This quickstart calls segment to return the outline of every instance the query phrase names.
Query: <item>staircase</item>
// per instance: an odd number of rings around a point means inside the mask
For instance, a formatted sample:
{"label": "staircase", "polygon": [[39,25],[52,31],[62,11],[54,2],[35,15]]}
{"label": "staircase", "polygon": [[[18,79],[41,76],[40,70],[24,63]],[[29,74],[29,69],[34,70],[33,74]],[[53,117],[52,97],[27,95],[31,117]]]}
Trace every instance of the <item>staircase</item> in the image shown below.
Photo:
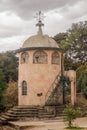
{"label": "staircase", "polygon": [[58,97],[62,96],[61,95],[61,88],[60,84],[61,86],[60,79],[60,72],[56,77],[54,81],[48,90],[45,96],[45,105],[58,105]]}
{"label": "staircase", "polygon": [[34,118],[37,118],[38,116],[38,107],[34,106],[15,106],[17,107],[13,107],[13,108],[9,110],[0,117],[0,123],[1,121],[4,125],[5,124],[9,121],[25,120],[30,120]]}
{"label": "staircase", "polygon": [[40,108],[39,109],[38,115],[39,119],[51,119],[55,117],[55,115],[53,111],[51,112],[46,109],[45,106]]}
{"label": "staircase", "polygon": [[[46,106],[42,107],[38,106],[16,106],[9,110],[0,117],[0,124],[8,124],[9,121],[26,120],[24,121],[29,120],[27,121],[31,120],[29,121],[33,120],[37,120],[48,119],[54,119],[55,117],[59,117],[59,118],[64,116],[63,112],[64,108],[64,106],[57,106],[53,107],[56,108],[52,110],[54,111],[50,111],[46,109],[48,108]],[[52,109],[51,107],[53,106],[47,106]]]}
{"label": "staircase", "polygon": [[25,120],[31,120],[46,118],[44,119],[48,118],[46,119],[50,118],[54,118],[56,116],[54,114],[47,111],[44,107],[36,106],[18,106],[14,107],[6,112],[7,113],[2,114],[0,118],[0,123],[3,124],[7,124],[9,120],[10,121]]}
{"label": "staircase", "polygon": [[59,118],[63,117],[62,118],[66,115],[64,113],[65,105],[59,105],[61,106],[56,106],[55,111],[56,109],[56,117],[61,117]]}

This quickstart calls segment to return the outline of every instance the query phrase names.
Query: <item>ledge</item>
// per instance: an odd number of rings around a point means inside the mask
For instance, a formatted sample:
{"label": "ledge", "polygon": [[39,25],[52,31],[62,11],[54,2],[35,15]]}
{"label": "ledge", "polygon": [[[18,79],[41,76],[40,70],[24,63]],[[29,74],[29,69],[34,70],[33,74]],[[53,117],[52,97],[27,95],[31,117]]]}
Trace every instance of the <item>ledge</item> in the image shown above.
{"label": "ledge", "polygon": [[24,51],[33,50],[39,50],[37,49],[42,50],[58,50],[62,52],[64,52],[64,50],[60,48],[55,48],[57,47],[53,48],[55,47],[30,47],[26,48],[21,48],[17,50],[15,50],[15,53],[19,53]]}

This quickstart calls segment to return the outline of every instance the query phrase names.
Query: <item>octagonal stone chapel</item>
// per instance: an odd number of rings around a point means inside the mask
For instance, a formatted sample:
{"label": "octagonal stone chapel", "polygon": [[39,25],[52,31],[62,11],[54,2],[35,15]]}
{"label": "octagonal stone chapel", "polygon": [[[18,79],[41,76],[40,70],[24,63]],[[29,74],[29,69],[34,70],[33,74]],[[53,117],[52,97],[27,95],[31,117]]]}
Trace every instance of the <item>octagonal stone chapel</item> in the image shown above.
{"label": "octagonal stone chapel", "polygon": [[[62,56],[63,52],[61,48],[59,48],[59,47],[55,40],[48,36],[43,34],[42,29],[43,24],[41,20],[42,19],[39,19],[37,24],[36,24],[38,27],[38,31],[36,35],[30,37],[26,40],[25,41],[22,46],[18,51],[19,55],[19,64],[18,87],[18,105],[44,105],[47,103],[49,104],[50,101],[54,99],[55,102],[58,102],[59,99],[58,96],[62,97],[61,91],[57,89],[59,85],[58,84],[59,78],[64,67],[63,66]],[[69,75],[71,74],[72,81],[74,78],[74,81],[71,86],[72,91],[71,94],[71,99],[74,104],[75,100],[75,74],[74,72],[70,72]],[[57,93],[57,94],[54,93],[58,92]],[[59,92],[59,96],[58,94]]]}

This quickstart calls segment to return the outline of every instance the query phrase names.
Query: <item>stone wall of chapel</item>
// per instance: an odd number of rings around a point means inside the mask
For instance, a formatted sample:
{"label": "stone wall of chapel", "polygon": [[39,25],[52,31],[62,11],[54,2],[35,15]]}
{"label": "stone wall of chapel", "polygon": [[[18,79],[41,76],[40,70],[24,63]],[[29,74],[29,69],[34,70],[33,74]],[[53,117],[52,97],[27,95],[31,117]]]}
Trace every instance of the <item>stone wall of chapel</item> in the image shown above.
{"label": "stone wall of chapel", "polygon": [[[18,91],[19,99],[18,97],[19,101],[19,105],[44,105],[45,101],[45,96],[49,88],[53,82],[55,78],[61,70],[61,60],[59,62],[59,64],[54,64],[50,63],[52,62],[52,52],[53,54],[54,50],[44,50],[44,51],[47,55],[47,60],[48,60],[46,64],[37,64],[39,63],[35,64],[33,62],[33,56],[35,52],[35,50],[29,50],[31,51],[27,51],[29,55],[29,59],[27,63],[23,63],[22,65],[21,60],[21,52],[19,55],[19,77],[18,75],[19,79]],[[22,90],[21,84],[22,86],[22,81],[26,81],[27,83],[27,95],[22,95],[22,91],[21,88]],[[61,53],[62,52],[57,51],[59,54],[60,59],[61,59]],[[38,96],[38,94],[41,94],[42,92],[42,96]]]}

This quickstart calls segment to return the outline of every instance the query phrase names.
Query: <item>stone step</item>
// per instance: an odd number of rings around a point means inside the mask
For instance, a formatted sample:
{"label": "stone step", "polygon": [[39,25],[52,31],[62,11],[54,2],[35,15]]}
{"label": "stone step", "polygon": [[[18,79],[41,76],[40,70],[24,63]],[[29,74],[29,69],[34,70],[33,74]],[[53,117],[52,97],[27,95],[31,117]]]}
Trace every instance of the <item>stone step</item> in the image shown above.
{"label": "stone step", "polygon": [[53,112],[49,112],[45,111],[46,112],[42,111],[44,112],[40,112],[37,114],[42,114],[42,115],[46,114],[50,115],[55,114]]}
{"label": "stone step", "polygon": [[25,106],[16,106],[12,108],[15,109],[38,109],[40,107],[33,107],[29,106],[31,107]]}
{"label": "stone step", "polygon": [[63,109],[56,109],[56,112],[63,112],[65,110]]}
{"label": "stone step", "polygon": [[[2,118],[5,120],[3,121],[9,122],[7,121],[12,121],[17,120],[17,117],[10,117],[3,115]],[[0,119],[3,120],[1,118]]]}
{"label": "stone step", "polygon": [[14,111],[33,111],[31,112],[36,111],[38,111],[38,109],[27,109],[29,108],[25,109],[23,109],[19,108],[21,109],[15,108],[11,110]]}
{"label": "stone step", "polygon": [[39,110],[38,112],[40,113],[47,112],[47,110],[43,109],[45,110]]}
{"label": "stone step", "polygon": [[57,107],[54,109],[59,110],[61,109],[62,110],[66,108],[64,107]]}
{"label": "stone step", "polygon": [[54,118],[56,116],[52,115],[47,115],[49,114],[45,115],[39,115],[39,118]]}
{"label": "stone step", "polygon": [[63,108],[67,105],[57,105],[54,107],[59,108]]}
{"label": "stone step", "polygon": [[45,112],[46,113],[37,113],[40,115],[53,115],[53,113],[49,113]]}
{"label": "stone step", "polygon": [[62,113],[56,113],[56,116],[64,116],[66,114]]}
{"label": "stone step", "polygon": [[16,117],[21,115],[26,116],[37,116],[39,114],[37,113],[20,113],[16,114],[12,113],[14,114],[10,113],[5,113],[6,116],[13,117],[11,116]]}
{"label": "stone step", "polygon": [[12,111],[10,112],[7,113],[18,115],[19,114],[38,114],[38,112],[36,111],[32,112],[30,111]]}
{"label": "stone step", "polygon": [[[23,106],[25,107],[15,107],[9,110],[3,115],[2,114],[2,118],[1,116],[0,119],[3,118],[1,119],[5,121],[9,121],[24,120],[30,120],[36,118],[41,118],[39,119],[44,118],[48,119],[47,118],[49,119],[50,118],[54,118],[55,116],[55,114],[51,111],[49,114],[49,110],[47,113],[47,108],[43,107],[41,108],[37,107],[39,108],[30,107],[30,108]],[[60,117],[64,116],[63,109],[64,111],[64,107],[60,106],[57,106],[55,107],[56,111],[56,117]]]}
{"label": "stone step", "polygon": [[9,113],[5,113],[5,115],[10,116],[8,117],[14,116],[15,117],[17,115]]}
{"label": "stone step", "polygon": [[64,114],[64,112],[56,112],[56,115],[60,114]]}
{"label": "stone step", "polygon": [[1,116],[0,119],[0,121],[6,121],[6,119],[5,118]]}
{"label": "stone step", "polygon": [[31,114],[25,114],[27,115],[19,114],[21,115],[16,115],[6,116],[2,116],[6,118],[7,119],[11,118],[10,119],[14,118],[27,117],[38,117],[38,115],[31,115],[33,114],[29,115]]}
{"label": "stone step", "polygon": [[66,108],[56,108],[56,111],[62,111]]}
{"label": "stone step", "polygon": [[8,123],[7,119],[1,116],[0,119],[0,125],[6,125]]}
{"label": "stone step", "polygon": [[35,108],[33,109],[37,108],[40,108],[40,106],[35,106],[29,105],[23,106],[25,105],[21,105],[13,107],[16,108]]}
{"label": "stone step", "polygon": [[32,116],[28,115],[27,116],[23,115],[17,116],[13,117],[15,116],[10,117],[3,115],[4,116],[0,117],[1,121],[8,122],[8,121],[12,121],[23,120],[27,119],[36,118],[38,116],[34,116],[30,115]]}
{"label": "stone step", "polygon": [[0,116],[6,119],[8,119],[10,117],[8,116],[4,114],[5,115]]}

